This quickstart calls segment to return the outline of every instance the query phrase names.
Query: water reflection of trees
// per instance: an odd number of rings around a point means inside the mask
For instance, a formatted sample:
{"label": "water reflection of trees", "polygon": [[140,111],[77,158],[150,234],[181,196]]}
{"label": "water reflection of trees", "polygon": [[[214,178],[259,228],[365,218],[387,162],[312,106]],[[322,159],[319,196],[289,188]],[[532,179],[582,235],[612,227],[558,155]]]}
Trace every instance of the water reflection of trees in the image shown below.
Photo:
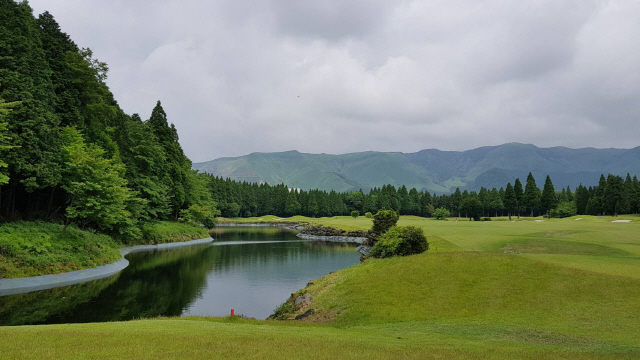
{"label": "water reflection of trees", "polygon": [[217,241],[268,241],[291,240],[300,240],[296,235],[297,231],[283,228],[273,227],[230,227],[226,228],[217,228],[212,231],[211,236]]}
{"label": "water reflection of trees", "polygon": [[77,285],[18,295],[9,296],[0,298],[0,324],[4,325],[83,322],[127,320],[140,317],[177,316],[199,295],[206,282],[206,276],[214,265],[207,261],[205,252],[206,246],[149,253],[130,254],[131,265],[118,275],[108,278]]}
{"label": "water reflection of trees", "polygon": [[46,323],[49,318],[58,314],[69,313],[79,305],[85,303],[102,292],[104,288],[116,282],[121,274],[119,274],[106,278],[81,284],[35,292],[9,296],[0,297],[0,325],[10,325],[37,324]]}
{"label": "water reflection of trees", "polygon": [[[77,285],[25,294],[0,297],[0,325],[112,321],[161,316],[179,316],[201,295],[207,284],[207,278],[211,271],[223,274],[230,271],[249,274],[248,269],[261,267],[264,276],[284,276],[286,271],[297,271],[294,264],[343,262],[347,252],[357,255],[352,244],[294,241],[269,243],[250,243],[218,246],[214,244],[160,251],[129,254],[130,266],[119,274],[108,278]],[[262,232],[231,231],[218,237],[223,241],[251,241]],[[281,231],[268,233],[259,240],[300,240],[293,233],[287,233],[284,239]]]}

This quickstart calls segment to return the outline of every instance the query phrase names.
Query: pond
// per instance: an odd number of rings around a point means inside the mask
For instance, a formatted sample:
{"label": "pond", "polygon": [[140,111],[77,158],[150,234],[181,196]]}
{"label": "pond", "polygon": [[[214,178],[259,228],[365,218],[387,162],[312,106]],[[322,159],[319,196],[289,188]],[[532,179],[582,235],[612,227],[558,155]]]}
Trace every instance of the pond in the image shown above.
{"label": "pond", "polygon": [[232,307],[236,314],[262,319],[272,314],[274,309],[298,289],[304,288],[309,281],[358,263],[360,255],[351,244],[299,240],[294,231],[280,228],[257,228],[220,228],[215,231],[213,243],[172,249],[133,253],[126,256],[130,263],[126,269],[111,277],[75,285],[17,295],[0,297],[0,325],[44,324],[115,321],[162,316],[228,316]]}

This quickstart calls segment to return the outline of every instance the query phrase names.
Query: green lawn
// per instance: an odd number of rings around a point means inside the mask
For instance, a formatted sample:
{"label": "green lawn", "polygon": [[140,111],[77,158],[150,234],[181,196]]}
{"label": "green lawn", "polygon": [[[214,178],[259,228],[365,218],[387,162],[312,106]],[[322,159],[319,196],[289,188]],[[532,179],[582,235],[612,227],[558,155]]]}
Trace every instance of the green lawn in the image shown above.
{"label": "green lawn", "polygon": [[[464,220],[439,221],[414,217],[401,217],[399,224],[423,227],[432,247],[427,253],[408,257],[368,261],[313,281],[306,289],[313,297],[314,315],[303,321],[256,321],[221,319],[178,319],[144,320],[120,323],[9,327],[0,327],[0,358],[189,358],[298,358],[321,359],[350,358],[442,358],[496,359],[513,358],[538,359],[638,359],[640,353],[640,217],[624,215],[632,223],[611,223],[616,219],[583,216],[581,221],[575,218],[534,221],[542,218],[509,221],[471,222]],[[314,219],[295,217],[276,221],[305,221],[352,230],[370,228],[371,219],[344,217]]]}

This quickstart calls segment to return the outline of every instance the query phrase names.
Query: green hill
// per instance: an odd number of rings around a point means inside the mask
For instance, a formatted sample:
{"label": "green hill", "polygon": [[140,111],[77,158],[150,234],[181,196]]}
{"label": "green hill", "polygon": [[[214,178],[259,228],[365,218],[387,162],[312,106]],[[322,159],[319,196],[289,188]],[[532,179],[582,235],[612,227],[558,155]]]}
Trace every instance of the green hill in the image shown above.
{"label": "green hill", "polygon": [[219,159],[193,164],[194,169],[239,181],[258,182],[263,181],[271,184],[284,183],[293,188],[345,191],[366,190],[388,184],[440,193],[448,193],[457,187],[476,191],[482,186],[490,188],[503,186],[509,181],[513,182],[517,177],[524,179],[530,171],[540,182],[549,174],[557,188],[569,186],[574,188],[579,184],[596,185],[601,174],[613,173],[617,175],[640,174],[640,147],[632,149],[598,149],[592,148],[572,149],[563,147],[541,148],[529,144],[509,143],[498,146],[483,147],[462,152],[428,149],[413,153],[385,152],[363,152],[338,155],[301,153],[297,151],[273,153],[253,153],[245,156]]}

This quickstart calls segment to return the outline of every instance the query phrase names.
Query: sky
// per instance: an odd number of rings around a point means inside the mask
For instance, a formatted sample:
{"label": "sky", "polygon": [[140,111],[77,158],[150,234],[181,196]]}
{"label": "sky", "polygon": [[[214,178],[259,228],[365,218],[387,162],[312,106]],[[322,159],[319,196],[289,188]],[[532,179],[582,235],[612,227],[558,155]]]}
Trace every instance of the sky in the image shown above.
{"label": "sky", "polygon": [[48,10],[79,47],[91,47],[96,58],[109,64],[107,84],[124,111],[147,119],[159,99],[170,122],[176,126],[184,152],[195,162],[251,153],[296,150],[303,152],[338,154],[371,150],[413,152],[423,149],[462,150],[511,142],[531,143],[541,147],[564,146],[568,147],[631,148],[640,144],[640,0],[492,0],[366,1],[232,0],[133,1],[127,0],[29,0],[36,15]]}

